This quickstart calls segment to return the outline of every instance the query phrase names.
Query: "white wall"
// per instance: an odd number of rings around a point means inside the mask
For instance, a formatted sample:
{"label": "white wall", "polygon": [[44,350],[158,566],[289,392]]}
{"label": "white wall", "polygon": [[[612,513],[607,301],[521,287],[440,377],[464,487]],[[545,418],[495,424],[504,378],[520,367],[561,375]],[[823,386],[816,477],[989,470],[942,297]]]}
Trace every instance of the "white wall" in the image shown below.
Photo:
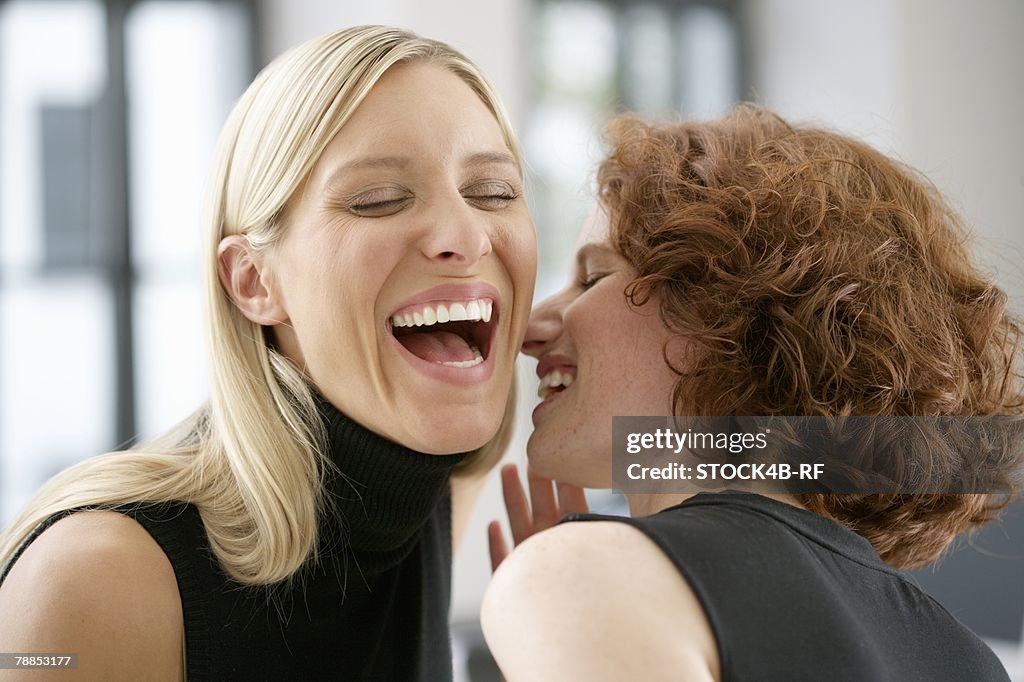
{"label": "white wall", "polygon": [[953,198],[975,228],[983,254],[1014,297],[1017,309],[1024,309],[1024,89],[1024,3],[1019,0],[984,0],[975,2],[904,0],[900,17],[903,28],[904,98],[905,113],[900,134],[906,150],[906,158],[930,175],[935,182]]}
{"label": "white wall", "polygon": [[758,100],[797,120],[818,120],[865,139],[926,173],[967,217],[974,230],[982,260],[991,266],[1019,309],[1024,309],[1024,232],[1020,219],[1024,214],[1024,127],[1019,123],[1024,106],[1024,4],[1018,0],[828,0],[754,0],[746,16],[751,38],[751,73]]}
{"label": "white wall", "polygon": [[333,0],[262,0],[259,5],[263,30],[264,62],[290,47],[333,29],[360,24],[384,24],[411,30],[424,36],[447,42],[464,53],[478,65],[499,92],[515,123],[521,123],[525,114],[528,72],[523,61],[528,49],[527,40],[531,3],[524,0],[488,0],[479,3],[454,0],[373,0],[369,3]]}

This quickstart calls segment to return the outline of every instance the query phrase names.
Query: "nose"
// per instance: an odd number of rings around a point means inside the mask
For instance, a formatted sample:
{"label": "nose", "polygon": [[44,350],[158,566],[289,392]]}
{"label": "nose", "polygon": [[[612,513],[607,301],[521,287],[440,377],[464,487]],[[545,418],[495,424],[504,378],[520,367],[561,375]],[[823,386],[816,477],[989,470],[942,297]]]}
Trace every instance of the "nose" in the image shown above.
{"label": "nose", "polygon": [[563,329],[563,320],[562,311],[565,303],[560,296],[556,295],[546,299],[535,307],[531,314],[527,328],[524,342],[521,348],[522,352],[538,359],[550,344],[560,337]]}
{"label": "nose", "polygon": [[430,221],[421,243],[421,251],[431,261],[463,267],[469,267],[476,264],[493,251],[491,235],[491,227],[488,221],[476,213],[458,194],[457,198],[439,207]]}

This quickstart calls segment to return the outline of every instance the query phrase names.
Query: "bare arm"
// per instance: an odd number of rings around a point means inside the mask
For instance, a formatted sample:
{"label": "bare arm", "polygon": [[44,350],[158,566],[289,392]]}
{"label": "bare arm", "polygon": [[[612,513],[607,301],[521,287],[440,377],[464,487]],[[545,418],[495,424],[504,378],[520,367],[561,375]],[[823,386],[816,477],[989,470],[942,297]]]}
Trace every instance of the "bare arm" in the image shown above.
{"label": "bare arm", "polygon": [[719,681],[720,677],[716,643],[701,606],[680,573],[655,544],[635,528],[616,522],[587,522],[560,525],[529,538],[500,565],[485,596],[481,618],[486,639],[508,682],[583,679],[596,682],[629,679]]}
{"label": "bare arm", "polygon": [[116,680],[180,680],[182,676],[182,615],[180,598],[173,569],[160,547],[136,521],[115,512],[79,512],[59,521],[44,532],[24,551],[0,589],[0,650],[6,652],[77,653],[78,670],[0,670],[0,680]]}

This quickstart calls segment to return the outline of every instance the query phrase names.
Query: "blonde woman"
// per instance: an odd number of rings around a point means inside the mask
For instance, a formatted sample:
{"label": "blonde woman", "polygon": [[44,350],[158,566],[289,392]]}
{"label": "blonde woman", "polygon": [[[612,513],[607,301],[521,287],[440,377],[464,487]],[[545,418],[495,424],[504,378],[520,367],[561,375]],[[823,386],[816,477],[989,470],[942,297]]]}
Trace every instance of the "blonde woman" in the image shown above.
{"label": "blonde woman", "polygon": [[523,200],[520,156],[505,113],[489,85],[467,59],[444,44],[386,27],[356,27],[320,37],[278,58],[260,74],[231,113],[220,141],[206,227],[206,260],[212,357],[211,400],[186,422],[146,447],[89,459],[50,480],[3,535],[0,551],[0,651],[77,653],[78,669],[92,679],[347,679],[443,680],[451,677],[447,616],[452,542],[501,441],[509,415],[514,363],[528,317],[536,261],[533,225]]}

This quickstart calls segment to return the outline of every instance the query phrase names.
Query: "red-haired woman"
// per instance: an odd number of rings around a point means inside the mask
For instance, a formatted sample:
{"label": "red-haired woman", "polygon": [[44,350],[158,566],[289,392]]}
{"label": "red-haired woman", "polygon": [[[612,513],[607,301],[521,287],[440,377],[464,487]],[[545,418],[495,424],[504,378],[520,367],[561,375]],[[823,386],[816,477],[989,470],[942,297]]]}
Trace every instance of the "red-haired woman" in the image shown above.
{"label": "red-haired woman", "polygon": [[[654,125],[623,117],[609,127],[612,151],[599,170],[599,205],[584,230],[574,282],[534,310],[523,351],[538,359],[541,398],[528,448],[533,511],[513,471],[505,471],[506,497],[516,542],[553,523],[559,512],[584,508],[578,487],[611,487],[612,415],[685,415],[920,416],[1021,415],[1020,328],[1007,310],[1006,296],[971,264],[962,221],[922,176],[860,142],[829,131],[791,125],[770,112],[745,105],[721,121]],[[1006,671],[984,643],[898,571],[933,562],[956,535],[989,521],[1012,496],[1021,461],[1008,455],[1001,469],[987,472],[995,494],[628,494],[631,519],[582,514],[532,537],[503,560],[486,595],[482,618],[488,642],[509,682],[524,680],[1007,680]],[[933,459],[906,464],[955,476],[962,463]],[[499,529],[491,527],[494,563],[506,555]],[[567,483],[558,503],[546,478]]]}

